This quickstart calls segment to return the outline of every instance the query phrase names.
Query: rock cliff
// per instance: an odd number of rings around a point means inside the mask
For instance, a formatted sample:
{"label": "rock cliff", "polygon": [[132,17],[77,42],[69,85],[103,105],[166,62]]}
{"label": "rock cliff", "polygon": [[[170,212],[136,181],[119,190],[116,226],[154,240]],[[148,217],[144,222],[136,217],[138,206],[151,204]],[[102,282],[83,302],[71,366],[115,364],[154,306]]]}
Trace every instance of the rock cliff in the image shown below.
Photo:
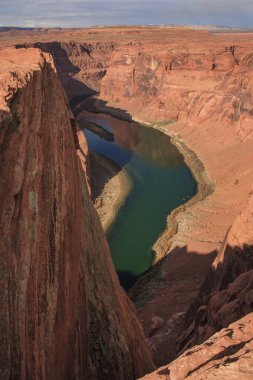
{"label": "rock cliff", "polygon": [[153,369],[152,360],[145,343],[143,332],[133,307],[119,284],[100,222],[90,199],[80,157],[85,163],[85,140],[79,147],[66,96],[54,70],[51,57],[37,49],[9,49],[0,50],[0,119],[1,123],[0,140],[1,165],[0,170],[0,226],[1,234],[0,251],[1,301],[0,378],[6,379],[134,379]]}
{"label": "rock cliff", "polygon": [[252,355],[251,354],[253,341],[252,322],[253,312],[252,294],[253,288],[252,284],[253,266],[252,256],[253,252],[253,201],[251,190],[247,204],[229,229],[220,250],[202,287],[197,298],[186,313],[184,330],[187,330],[180,340],[178,350],[183,352],[178,358],[168,365],[159,369],[150,375],[145,376],[144,379],[162,379],[167,380],[196,379],[251,379],[253,375]]}
{"label": "rock cliff", "polygon": [[67,94],[71,98],[81,95],[91,95],[100,90],[101,82],[102,79],[105,75],[110,62],[112,53],[117,46],[116,42],[85,42],[71,41],[69,42],[47,42],[42,43],[38,42],[31,44],[23,44],[20,46],[31,46],[39,48],[43,51],[49,53],[53,56],[58,75],[59,76]]}
{"label": "rock cliff", "polygon": [[216,332],[241,318],[245,315],[253,311],[253,219],[253,192],[251,191],[248,203],[229,229],[222,246],[203,285],[197,298],[186,314],[186,331],[185,335],[181,340],[180,349],[201,343],[206,339]]}
{"label": "rock cliff", "polygon": [[253,362],[251,353],[253,348],[253,334],[252,329],[253,317],[253,313],[251,313],[217,333],[202,344],[194,347],[186,351],[177,359],[168,365],[160,368],[155,372],[144,377],[143,380],[181,380],[185,379],[196,380],[212,380],[217,379],[221,380],[225,379],[238,380],[251,380],[253,376]]}

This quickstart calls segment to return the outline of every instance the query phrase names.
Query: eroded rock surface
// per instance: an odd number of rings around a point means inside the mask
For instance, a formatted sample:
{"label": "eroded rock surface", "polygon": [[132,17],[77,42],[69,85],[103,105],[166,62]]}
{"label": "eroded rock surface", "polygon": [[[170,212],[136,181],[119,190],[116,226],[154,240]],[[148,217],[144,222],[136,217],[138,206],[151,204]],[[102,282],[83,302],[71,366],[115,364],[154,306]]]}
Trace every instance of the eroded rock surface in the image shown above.
{"label": "eroded rock surface", "polygon": [[230,228],[227,235],[224,240],[223,245],[204,283],[196,300],[188,311],[186,317],[186,331],[185,335],[181,340],[180,349],[201,343],[215,332],[253,311],[253,205],[253,199],[251,191],[249,200],[246,206]]}
{"label": "eroded rock surface", "polygon": [[0,154],[1,158],[0,177],[0,227],[1,233],[0,250],[1,254],[0,263],[1,292],[0,329],[0,379],[133,379],[153,369],[152,360],[146,345],[142,329],[132,305],[119,284],[100,222],[90,199],[82,166],[80,158],[85,154],[85,139],[78,146],[74,127],[71,123],[67,98],[51,64],[51,57],[37,49],[6,49],[0,51],[0,99],[1,109]]}
{"label": "eroded rock surface", "polygon": [[194,347],[184,352],[185,353],[168,365],[160,368],[156,372],[142,378],[148,380],[182,380],[186,378],[194,380],[232,379],[233,380],[251,380],[253,376],[253,359],[252,355],[253,345],[253,333],[252,329],[253,317],[253,312],[243,318],[228,326],[228,328],[222,330],[214,335],[202,344]]}

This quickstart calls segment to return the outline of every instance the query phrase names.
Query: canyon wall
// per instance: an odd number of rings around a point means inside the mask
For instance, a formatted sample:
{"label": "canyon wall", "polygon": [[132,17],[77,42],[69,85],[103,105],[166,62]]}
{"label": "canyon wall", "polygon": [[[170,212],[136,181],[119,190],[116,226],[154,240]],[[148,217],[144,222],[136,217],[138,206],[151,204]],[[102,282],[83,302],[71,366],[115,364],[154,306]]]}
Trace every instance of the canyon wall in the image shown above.
{"label": "canyon wall", "polygon": [[204,283],[201,288],[198,296],[187,312],[185,319],[185,325],[182,331],[186,331],[179,341],[178,352],[182,354],[171,363],[144,377],[144,379],[179,380],[187,378],[192,379],[236,379],[251,380],[253,375],[252,357],[251,353],[253,346],[253,333],[252,329],[253,305],[252,299],[253,291],[253,192],[251,191],[246,205],[229,229],[220,250]]}
{"label": "canyon wall", "polygon": [[[69,98],[75,97],[79,95],[92,95],[99,91],[102,79],[105,75],[110,62],[111,55],[117,45],[115,42],[98,42],[90,43],[71,41],[72,42],[35,43],[32,46],[39,48],[43,51],[49,53],[53,56],[57,71],[62,83]],[[31,46],[31,44],[20,45],[23,46]]]}
{"label": "canyon wall", "polygon": [[147,348],[141,326],[137,318],[133,307],[119,284],[100,222],[90,199],[82,165],[86,160],[87,147],[84,139],[79,147],[66,96],[54,70],[51,56],[36,49],[9,49],[0,50],[0,119],[1,123],[0,142],[1,167],[0,171],[1,287],[1,306],[0,379],[134,379],[153,369],[152,359]]}
{"label": "canyon wall", "polygon": [[178,380],[185,379],[222,379],[251,380],[253,376],[253,363],[251,354],[253,347],[252,319],[253,304],[252,300],[253,290],[253,194],[251,190],[248,202],[227,232],[220,250],[201,288],[197,298],[186,313],[184,329],[185,333],[179,340],[178,351],[181,355],[171,363],[144,377],[144,379]]}
{"label": "canyon wall", "polygon": [[171,363],[158,369],[153,373],[142,378],[144,380],[181,380],[185,379],[194,380],[212,380],[216,379],[223,380],[229,379],[234,380],[251,380],[253,376],[253,362],[251,353],[253,348],[253,334],[252,329],[253,317],[253,313],[249,313],[248,315],[231,324],[226,328],[215,334],[209,339],[202,344],[187,350],[178,358]]}
{"label": "canyon wall", "polygon": [[221,248],[203,285],[195,302],[191,306],[186,315],[186,332],[180,343],[180,349],[189,347],[202,342],[216,332],[241,318],[247,314],[253,311],[253,211],[253,191],[251,190],[247,204],[229,229],[227,233]]}
{"label": "canyon wall", "polygon": [[252,82],[253,56],[250,46],[236,45],[217,41],[200,33],[198,43],[179,36],[178,40],[156,45],[149,43],[141,45],[126,46],[117,49],[113,52],[110,65],[102,81],[100,94],[101,98],[113,102],[131,111],[132,115],[137,115],[149,121],[174,122],[180,120],[199,123],[220,123],[234,127],[242,138],[246,138],[253,133],[252,122],[253,117],[252,112],[253,101],[252,94]]}

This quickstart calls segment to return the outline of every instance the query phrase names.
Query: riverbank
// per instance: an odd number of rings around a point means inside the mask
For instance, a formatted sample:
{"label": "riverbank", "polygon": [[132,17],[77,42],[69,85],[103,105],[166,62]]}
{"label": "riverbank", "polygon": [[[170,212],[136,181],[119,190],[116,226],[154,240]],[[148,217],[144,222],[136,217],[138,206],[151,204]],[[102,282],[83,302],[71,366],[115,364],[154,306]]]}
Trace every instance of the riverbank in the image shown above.
{"label": "riverbank", "polygon": [[[180,216],[195,204],[203,200],[214,192],[215,186],[214,182],[205,169],[203,164],[194,151],[189,148],[186,143],[179,134],[168,131],[168,123],[148,123],[134,118],[134,120],[147,127],[157,129],[171,138],[172,144],[176,146],[178,150],[182,155],[186,164],[190,170],[194,179],[195,179],[197,186],[197,191],[195,196],[191,198],[183,204],[173,210],[167,217],[167,225],[155,243],[152,248],[154,253],[153,265],[157,263],[162,259],[176,246],[174,238],[178,232],[178,228]],[[173,123],[169,123],[170,127],[173,128]]]}
{"label": "riverbank", "polygon": [[91,170],[91,180],[92,196],[95,207],[99,215],[104,231],[108,232],[116,217],[119,210],[124,203],[132,187],[132,183],[131,178],[127,175],[126,171],[113,161],[104,155],[93,152],[92,151],[90,160]]}
{"label": "riverbank", "polygon": [[173,247],[173,237],[177,234],[178,230],[178,219],[181,213],[183,213],[189,208],[195,204],[203,200],[214,192],[215,184],[206,171],[204,166],[201,160],[197,157],[196,153],[191,150],[186,144],[184,140],[177,134],[168,134],[162,127],[152,126],[155,128],[160,130],[164,133],[169,135],[173,144],[177,147],[180,152],[184,157],[184,159],[192,174],[197,184],[197,192],[195,196],[177,208],[173,210],[171,214],[167,217],[167,227],[166,229],[159,238],[153,247],[155,254],[155,258],[154,262],[158,261],[168,253]]}

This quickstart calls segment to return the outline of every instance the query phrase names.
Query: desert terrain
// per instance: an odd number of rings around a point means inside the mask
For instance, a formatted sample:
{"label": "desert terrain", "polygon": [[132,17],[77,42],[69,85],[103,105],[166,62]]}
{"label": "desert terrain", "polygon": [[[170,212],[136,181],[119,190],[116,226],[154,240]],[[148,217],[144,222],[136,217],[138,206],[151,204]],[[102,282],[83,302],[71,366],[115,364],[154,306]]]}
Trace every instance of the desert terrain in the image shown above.
{"label": "desert terrain", "polygon": [[[14,284],[6,286],[5,296],[20,291],[21,300],[27,292],[34,300],[33,285],[46,280],[39,271],[27,286],[27,263],[10,263],[8,253],[20,246],[20,257],[25,257],[27,244],[11,243],[13,236],[19,236],[20,217],[27,212],[27,206],[20,190],[21,178],[26,177],[36,185],[39,201],[30,195],[31,228],[39,228],[42,235],[45,224],[50,237],[54,230],[55,244],[48,243],[56,265],[65,265],[56,260],[57,245],[63,233],[73,246],[69,249],[76,251],[75,244],[88,241],[94,257],[86,266],[79,255],[67,274],[69,278],[77,270],[79,259],[93,276],[80,274],[81,278],[88,276],[86,292],[94,295],[86,314],[88,319],[92,314],[92,304],[99,304],[101,313],[107,310],[112,328],[116,320],[119,331],[126,328],[128,338],[119,338],[119,347],[126,349],[124,339],[128,339],[131,353],[129,359],[135,370],[118,378],[139,378],[154,368],[149,350],[157,367],[166,366],[146,378],[157,379],[183,379],[187,377],[199,379],[225,378],[250,379],[252,375],[251,342],[253,223],[252,189],[253,177],[253,75],[253,35],[250,31],[216,30],[203,30],[175,27],[116,27],[84,29],[38,29],[27,31],[14,30],[0,31],[1,123],[5,124],[1,137],[1,190],[3,245],[2,252],[6,252],[7,261],[16,275]],[[92,110],[115,115],[128,114],[133,120],[166,133],[182,153],[198,184],[198,191],[195,197],[168,216],[167,227],[153,246],[156,256],[153,265],[136,283],[129,293],[138,313],[146,339],[141,346],[136,347],[130,331],[136,328],[142,337],[141,328],[130,303],[121,289],[109,258],[109,252],[99,220],[90,200],[89,190],[92,167],[85,138],[81,136],[77,117],[74,128],[68,120],[73,117],[69,103],[79,96],[92,97]],[[51,124],[56,132],[61,123],[69,124],[67,136],[63,130],[52,142],[50,159],[45,160],[46,170],[39,164],[41,155],[47,157],[43,147],[48,143],[46,132]],[[54,213],[54,202],[59,203],[68,196],[72,197],[54,221],[45,222],[46,212],[38,215],[37,202],[48,207]],[[69,149],[68,143],[71,139],[70,131],[82,139],[77,151],[86,173],[86,190],[81,190],[74,142]],[[104,247],[107,264],[94,270],[93,260],[97,266],[95,240]],[[58,193],[55,201],[52,187],[48,201],[43,198],[43,190],[47,189],[53,177]],[[27,125],[35,128],[30,140],[31,153],[20,143],[25,141]],[[55,290],[46,291],[42,284],[38,291],[42,292],[48,304],[57,298]],[[76,282],[68,296],[78,305],[82,298]],[[6,133],[12,126],[7,117],[23,125],[25,134],[20,135],[18,127],[12,134]],[[108,283],[107,294],[103,295],[103,286],[98,275],[103,269]],[[34,163],[18,165],[29,154],[35,159]],[[66,226],[74,223],[77,214],[79,228],[77,232]],[[23,333],[20,351],[31,342]],[[114,315],[110,316],[111,304],[107,299],[116,294],[113,304]],[[110,193],[119,192],[120,183],[111,186]],[[64,232],[56,232],[66,215]],[[40,366],[40,343],[36,347],[38,360],[37,371]],[[20,303],[23,320],[29,311]],[[28,244],[41,244],[42,240],[37,236]],[[65,166],[59,163],[58,152],[64,155]],[[7,310],[14,318],[18,313],[14,307]],[[35,314],[39,318],[42,306],[35,302],[37,308]],[[8,327],[6,337],[16,339]],[[40,342],[41,330],[32,342]],[[13,353],[6,358],[6,364],[12,362]],[[136,327],[129,326],[128,314]],[[51,94],[53,107],[46,99]],[[17,329],[22,329],[23,323],[21,318]],[[60,355],[61,349],[55,348],[55,355]],[[92,222],[87,223],[87,209]],[[71,169],[66,169],[71,156]],[[108,181],[103,192],[108,194]],[[47,75],[48,64],[53,68]],[[33,248],[38,256],[41,249]],[[97,286],[89,276],[98,280]],[[51,173],[55,164],[60,167]],[[40,259],[34,264],[38,270]],[[110,350],[116,348],[111,341]]]}

